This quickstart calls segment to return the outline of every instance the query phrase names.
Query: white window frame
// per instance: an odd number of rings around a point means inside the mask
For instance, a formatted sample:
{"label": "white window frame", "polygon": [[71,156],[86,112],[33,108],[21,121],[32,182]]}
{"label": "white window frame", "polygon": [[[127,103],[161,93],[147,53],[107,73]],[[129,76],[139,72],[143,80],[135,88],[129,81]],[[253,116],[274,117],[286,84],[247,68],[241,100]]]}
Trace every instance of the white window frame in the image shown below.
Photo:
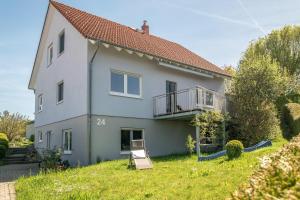
{"label": "white window frame", "polygon": [[50,130],[49,129],[46,133],[46,145],[47,149],[51,149],[51,139],[52,131]]}
{"label": "white window frame", "polygon": [[44,101],[43,94],[39,94],[38,97],[38,102],[37,106],[38,104],[37,108],[38,112],[42,112],[43,110],[43,105]]}
{"label": "white window frame", "polygon": [[[109,90],[111,95],[127,97],[134,98],[142,98],[142,76],[138,74],[126,72],[112,69],[110,71],[110,88]],[[112,73],[120,74],[123,75],[124,79],[123,87],[124,92],[123,93],[121,92],[112,91],[111,89],[112,85],[111,79]],[[128,93],[128,76],[130,76],[137,77],[139,80],[139,95],[132,94]]]}
{"label": "white window frame", "polygon": [[[142,128],[132,128],[124,127],[126,128],[121,128],[120,131],[120,143],[121,141],[121,134],[122,130],[129,130],[130,132],[130,144],[133,139],[133,131],[142,131],[142,138],[144,141],[144,146],[145,144],[145,130]],[[130,154],[130,149],[129,151],[127,150],[122,150],[121,148],[120,153],[121,154]],[[120,144],[120,149],[121,147],[121,142]]]}
{"label": "white window frame", "polygon": [[[63,29],[58,35],[58,43],[57,47],[58,45],[57,50],[57,55],[58,57],[64,53],[65,52],[66,44],[66,38],[65,29]],[[61,53],[60,50],[60,38],[63,33],[64,35],[64,49]]]}
{"label": "white window frame", "polygon": [[43,135],[42,131],[38,131],[38,141],[39,143],[43,142]]}
{"label": "white window frame", "polygon": [[[47,67],[48,67],[52,64],[53,60],[54,53],[53,48],[53,43],[52,43],[48,46],[47,53]],[[50,56],[51,54],[50,53],[51,51],[50,50],[52,49],[52,57]]]}
{"label": "white window frame", "polygon": [[[59,82],[58,82],[56,87],[57,89],[56,88],[57,92],[56,90],[57,97],[56,100],[57,104],[59,104],[63,103],[65,97],[64,92],[65,94],[65,85],[63,80]],[[63,96],[62,100],[59,101],[59,91],[60,93],[59,89],[59,85],[62,84],[63,84]]]}
{"label": "white window frame", "polygon": [[[72,129],[67,129],[63,130],[63,146],[64,154],[72,154],[72,147],[73,145],[70,147],[70,140],[72,144],[73,144],[73,140],[72,142],[73,136],[72,136],[73,134]],[[65,141],[66,143],[65,138],[65,134],[70,134],[71,134],[71,138],[70,135],[68,137],[68,147],[66,151],[65,146]]]}

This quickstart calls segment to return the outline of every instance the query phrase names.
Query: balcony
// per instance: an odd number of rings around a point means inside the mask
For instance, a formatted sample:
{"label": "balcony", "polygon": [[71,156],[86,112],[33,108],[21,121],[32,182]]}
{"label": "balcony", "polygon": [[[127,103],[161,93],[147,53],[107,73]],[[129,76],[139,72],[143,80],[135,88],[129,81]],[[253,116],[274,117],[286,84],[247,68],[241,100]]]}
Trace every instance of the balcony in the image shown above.
{"label": "balcony", "polygon": [[192,88],[181,90],[174,92],[160,95],[153,97],[154,109],[154,118],[159,119],[163,119],[181,117],[185,117],[190,116],[196,113],[198,113],[204,110],[217,110],[221,112],[225,112],[226,103],[224,95],[200,86],[197,86]]}

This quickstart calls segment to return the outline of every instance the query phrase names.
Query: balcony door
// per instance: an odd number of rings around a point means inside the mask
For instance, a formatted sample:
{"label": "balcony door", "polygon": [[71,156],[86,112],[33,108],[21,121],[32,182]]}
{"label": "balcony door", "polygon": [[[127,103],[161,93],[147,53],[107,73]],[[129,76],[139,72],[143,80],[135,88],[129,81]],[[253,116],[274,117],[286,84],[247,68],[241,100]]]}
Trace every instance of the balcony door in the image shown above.
{"label": "balcony door", "polygon": [[175,82],[170,81],[166,81],[166,112],[169,113],[174,112],[176,107],[177,97],[176,93],[177,89],[177,83]]}

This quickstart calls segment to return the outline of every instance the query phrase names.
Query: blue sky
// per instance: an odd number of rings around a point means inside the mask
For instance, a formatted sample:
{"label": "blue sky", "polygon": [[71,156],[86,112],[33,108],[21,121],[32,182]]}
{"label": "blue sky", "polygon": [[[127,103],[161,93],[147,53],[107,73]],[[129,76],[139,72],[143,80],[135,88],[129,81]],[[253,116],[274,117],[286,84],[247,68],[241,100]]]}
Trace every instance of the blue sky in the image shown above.
{"label": "blue sky", "polygon": [[[287,24],[300,24],[300,0],[228,0],[224,1],[218,0],[192,0],[188,1],[184,0],[112,0],[108,1],[100,0],[61,0],[61,2],[123,24],[132,27],[140,27],[144,19],[149,21],[150,33],[179,43],[219,66],[230,65],[236,66],[238,61],[249,42]],[[7,110],[14,112],[19,112],[33,118],[34,106],[34,97],[33,92],[27,89],[29,79],[48,3],[48,0],[1,0],[0,5],[0,111]]]}

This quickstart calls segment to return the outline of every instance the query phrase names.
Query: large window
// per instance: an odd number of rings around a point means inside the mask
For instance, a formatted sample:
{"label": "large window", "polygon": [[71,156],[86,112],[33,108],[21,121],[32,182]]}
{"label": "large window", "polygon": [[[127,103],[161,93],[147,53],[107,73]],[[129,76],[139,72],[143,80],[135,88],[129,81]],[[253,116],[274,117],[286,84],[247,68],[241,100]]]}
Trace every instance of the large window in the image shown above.
{"label": "large window", "polygon": [[205,105],[208,106],[213,106],[214,105],[214,101],[212,100],[214,100],[214,96],[213,92],[209,91],[206,91],[205,94],[205,98],[204,102],[205,100]]}
{"label": "large window", "polygon": [[141,97],[141,78],[139,75],[128,73],[116,71],[111,71],[111,89],[110,87],[111,94],[123,96],[134,97]]}
{"label": "large window", "polygon": [[63,133],[63,144],[64,154],[71,154],[72,152],[72,130],[70,129],[68,130],[64,130]]}
{"label": "large window", "polygon": [[59,34],[59,38],[58,53],[59,55],[63,53],[65,48],[65,32],[63,31]]}
{"label": "large window", "polygon": [[43,96],[41,93],[38,97],[38,112],[41,112],[43,109]]}
{"label": "large window", "polygon": [[62,81],[58,83],[57,88],[57,103],[59,103],[63,102],[64,96],[64,82]]}
{"label": "large window", "polygon": [[48,66],[52,64],[53,56],[53,46],[51,43],[48,48],[47,55],[48,53],[47,64]]}
{"label": "large window", "polygon": [[144,134],[142,129],[129,129],[125,128],[127,129],[121,129],[121,151],[130,151],[131,147],[131,142],[135,140],[143,140],[144,138]]}

